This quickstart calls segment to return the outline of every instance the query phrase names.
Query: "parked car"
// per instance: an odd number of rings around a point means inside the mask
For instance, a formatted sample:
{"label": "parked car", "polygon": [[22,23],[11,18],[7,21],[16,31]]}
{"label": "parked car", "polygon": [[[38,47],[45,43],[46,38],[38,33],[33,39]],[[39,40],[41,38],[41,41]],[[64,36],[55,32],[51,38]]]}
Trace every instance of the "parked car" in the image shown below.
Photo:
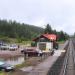
{"label": "parked car", "polygon": [[23,53],[27,51],[26,49],[21,49],[21,53]]}
{"label": "parked car", "polygon": [[40,50],[32,49],[24,49],[20,51],[22,52],[20,53],[28,54],[28,56],[40,56],[44,53]]}
{"label": "parked car", "polygon": [[15,44],[12,44],[9,46],[9,50],[17,50],[18,48],[19,47]]}
{"label": "parked car", "polygon": [[5,50],[9,49],[9,45],[7,44],[4,44],[0,45],[0,47],[1,50]]}
{"label": "parked car", "polygon": [[13,71],[15,69],[14,66],[11,65],[4,62],[0,62],[0,70],[3,70],[7,72],[9,71]]}

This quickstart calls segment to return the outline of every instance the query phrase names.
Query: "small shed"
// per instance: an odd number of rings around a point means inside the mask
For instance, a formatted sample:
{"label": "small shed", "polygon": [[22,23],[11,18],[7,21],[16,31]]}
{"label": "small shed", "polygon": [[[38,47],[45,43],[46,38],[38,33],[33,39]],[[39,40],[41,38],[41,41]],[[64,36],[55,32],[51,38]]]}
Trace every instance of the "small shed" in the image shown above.
{"label": "small shed", "polygon": [[32,40],[36,42],[37,42],[37,48],[38,50],[42,50],[44,52],[48,52],[52,50],[53,48],[53,43],[57,40],[57,36],[54,34],[43,34],[39,36],[36,38]]}

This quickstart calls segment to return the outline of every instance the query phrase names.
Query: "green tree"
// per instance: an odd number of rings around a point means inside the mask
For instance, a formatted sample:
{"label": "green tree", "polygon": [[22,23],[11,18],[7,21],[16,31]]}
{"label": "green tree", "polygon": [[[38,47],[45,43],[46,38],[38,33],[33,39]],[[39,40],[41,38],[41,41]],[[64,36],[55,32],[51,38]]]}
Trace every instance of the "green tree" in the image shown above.
{"label": "green tree", "polygon": [[52,29],[50,25],[48,23],[44,31],[44,33],[48,33],[51,34],[52,33]]}
{"label": "green tree", "polygon": [[19,40],[24,40],[24,38],[27,40],[32,40],[32,38],[38,35],[43,33],[44,29],[39,27],[33,26],[34,25],[24,24],[25,23],[21,24],[15,21],[11,21],[10,19],[10,21],[4,20],[0,20],[0,36],[4,36],[10,38],[19,38]]}

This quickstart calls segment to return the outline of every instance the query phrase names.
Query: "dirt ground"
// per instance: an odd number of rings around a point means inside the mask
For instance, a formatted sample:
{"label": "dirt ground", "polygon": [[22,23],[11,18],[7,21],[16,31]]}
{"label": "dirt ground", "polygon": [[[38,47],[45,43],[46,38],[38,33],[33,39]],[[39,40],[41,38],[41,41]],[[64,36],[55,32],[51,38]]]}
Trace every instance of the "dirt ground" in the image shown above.
{"label": "dirt ground", "polygon": [[23,55],[23,53],[22,55],[20,50],[13,51],[5,50],[7,51],[0,50],[0,58],[9,59],[7,58],[15,57]]}

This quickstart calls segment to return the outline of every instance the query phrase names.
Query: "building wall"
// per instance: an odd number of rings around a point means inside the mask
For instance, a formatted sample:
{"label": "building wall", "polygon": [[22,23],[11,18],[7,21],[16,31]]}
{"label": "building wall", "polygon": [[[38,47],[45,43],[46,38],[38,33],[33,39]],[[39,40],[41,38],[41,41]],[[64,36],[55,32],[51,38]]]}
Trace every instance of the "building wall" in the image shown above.
{"label": "building wall", "polygon": [[42,50],[44,52],[48,52],[52,50],[53,48],[53,42],[38,42],[37,44],[37,48],[38,50]]}

